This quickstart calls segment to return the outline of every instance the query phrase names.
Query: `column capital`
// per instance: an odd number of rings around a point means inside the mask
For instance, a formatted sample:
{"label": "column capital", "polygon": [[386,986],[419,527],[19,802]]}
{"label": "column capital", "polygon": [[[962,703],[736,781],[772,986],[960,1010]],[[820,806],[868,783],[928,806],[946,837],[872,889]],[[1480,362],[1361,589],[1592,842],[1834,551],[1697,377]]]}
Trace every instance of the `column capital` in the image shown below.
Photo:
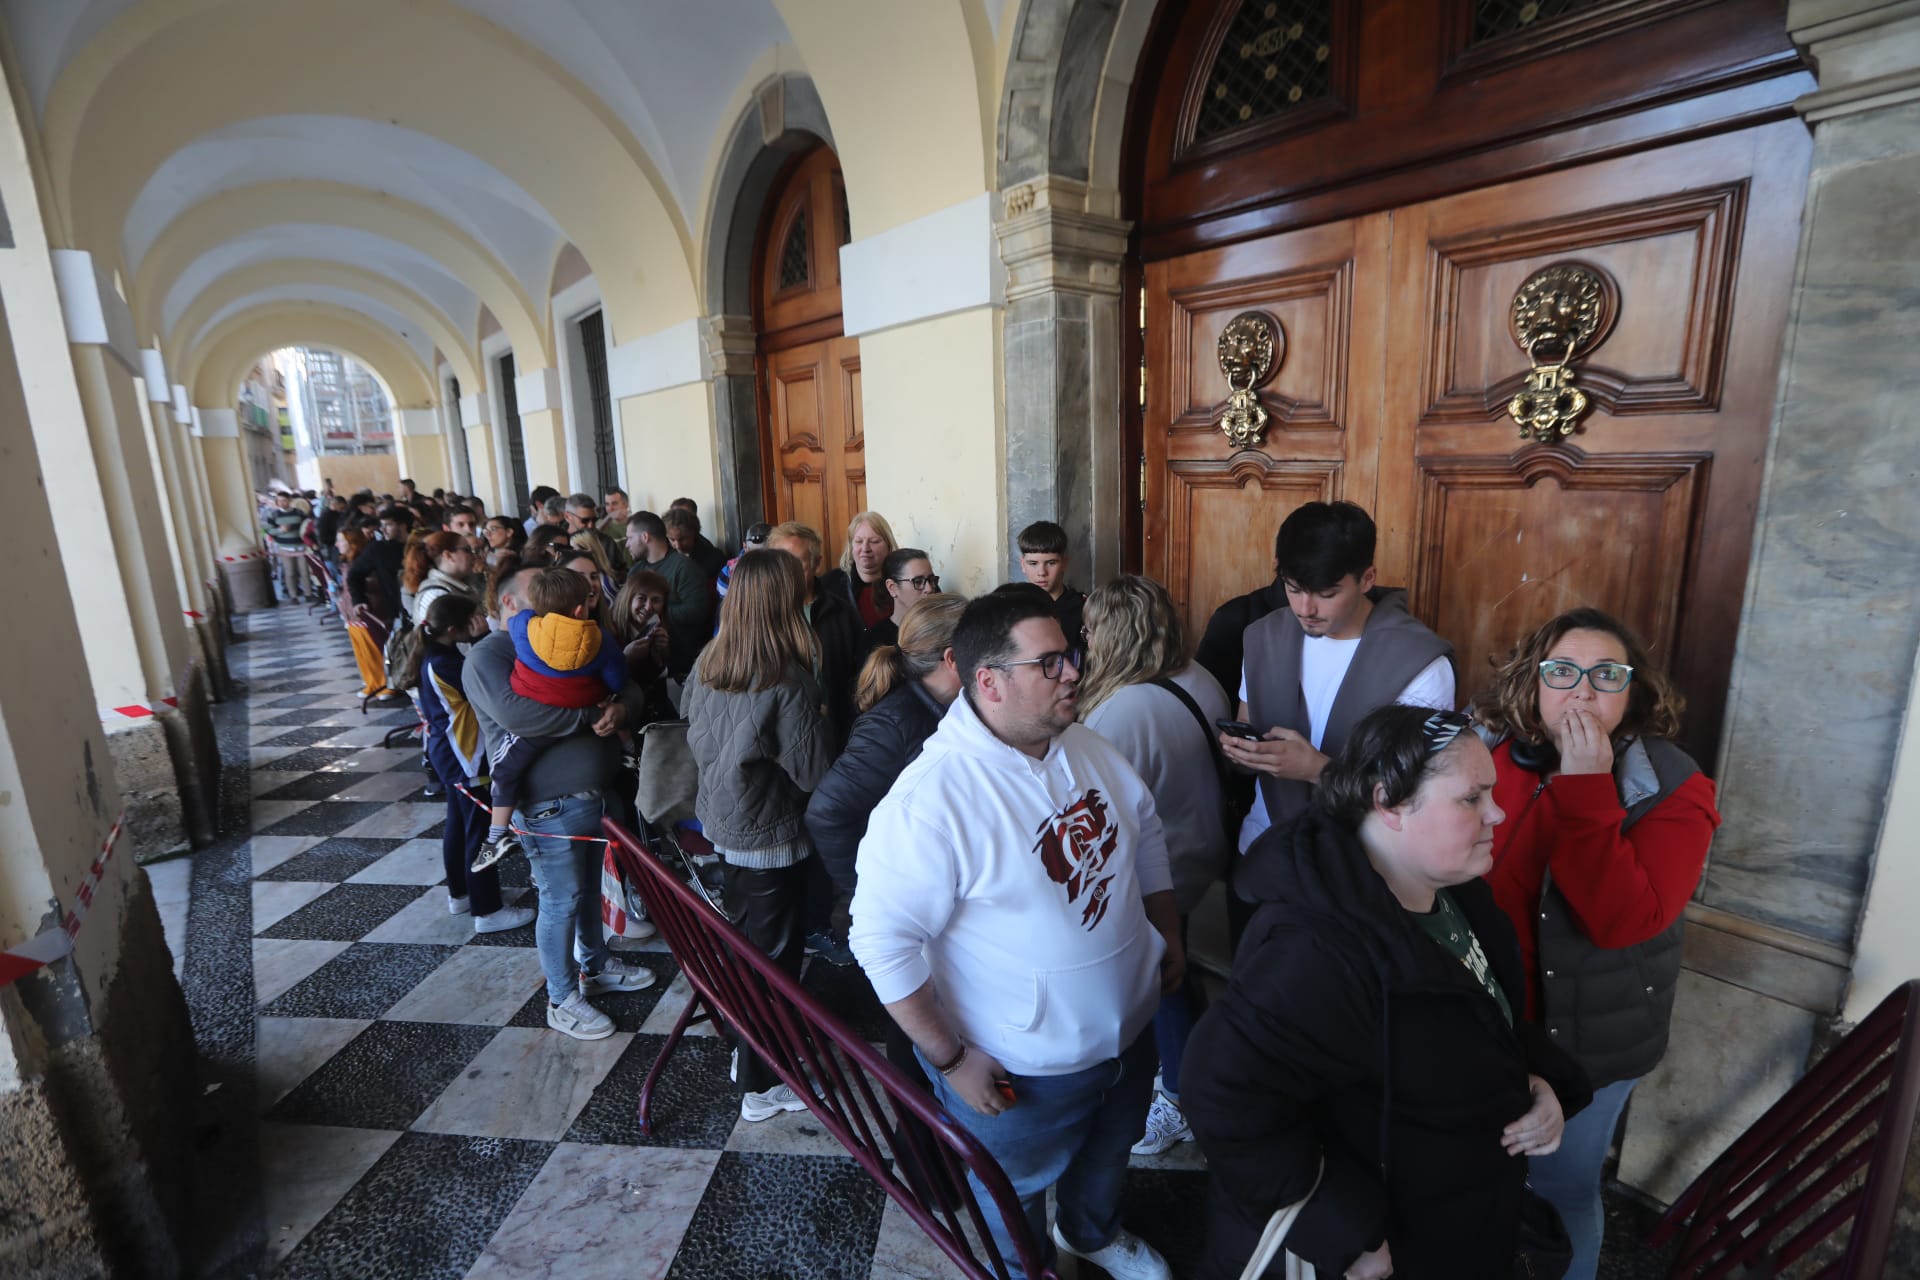
{"label": "column capital", "polygon": [[1121,286],[1121,266],[1127,250],[1130,223],[1118,217],[1119,193],[1055,175],[1044,175],[1013,187],[1003,194],[1003,215],[995,227],[1001,256],[1007,270],[1007,301],[1053,292],[1118,296]]}
{"label": "column capital", "polygon": [[732,376],[751,376],[755,373],[756,337],[751,318],[743,315],[721,314],[701,318],[700,326],[701,346],[710,379]]}
{"label": "column capital", "polygon": [[1799,99],[1794,106],[1811,123],[1920,100],[1920,0],[1789,0],[1787,24],[1790,36],[1812,65],[1819,84],[1818,90]]}

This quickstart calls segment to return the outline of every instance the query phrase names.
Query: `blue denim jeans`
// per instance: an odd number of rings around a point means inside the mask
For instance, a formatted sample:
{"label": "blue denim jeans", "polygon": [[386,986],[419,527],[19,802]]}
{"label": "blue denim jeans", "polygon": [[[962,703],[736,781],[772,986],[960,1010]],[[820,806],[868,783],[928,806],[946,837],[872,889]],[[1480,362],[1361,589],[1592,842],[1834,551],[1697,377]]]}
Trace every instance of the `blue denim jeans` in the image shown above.
{"label": "blue denim jeans", "polygon": [[1530,1157],[1528,1182],[1534,1191],[1556,1207],[1568,1232],[1573,1248],[1573,1260],[1564,1280],[1594,1280],[1606,1223],[1600,1191],[1601,1172],[1620,1116],[1639,1078],[1612,1083],[1597,1090],[1590,1105],[1566,1123],[1560,1147],[1551,1156]]}
{"label": "blue denim jeans", "polygon": [[[1012,1183],[1043,1261],[1050,1265],[1055,1252],[1046,1227],[1046,1190],[1056,1187],[1056,1223],[1064,1240],[1078,1251],[1091,1252],[1111,1242],[1121,1226],[1121,1202],[1131,1145],[1142,1133],[1151,1097],[1156,1054],[1150,1029],[1117,1058],[1068,1075],[1042,1077],[1013,1075],[1008,1077],[1018,1102],[999,1116],[984,1116],[964,1101],[940,1073],[921,1057],[940,1103],[989,1150]],[[1025,1277],[1004,1224],[981,1184],[968,1177],[1013,1278]]]}
{"label": "blue denim jeans", "polygon": [[551,1003],[561,1003],[577,988],[578,974],[571,945],[577,933],[588,971],[596,971],[609,953],[604,940],[599,897],[600,875],[604,846],[596,840],[565,839],[561,837],[599,836],[603,802],[599,795],[590,793],[533,802],[518,809],[520,824],[528,834],[522,838],[539,902],[534,938]]}

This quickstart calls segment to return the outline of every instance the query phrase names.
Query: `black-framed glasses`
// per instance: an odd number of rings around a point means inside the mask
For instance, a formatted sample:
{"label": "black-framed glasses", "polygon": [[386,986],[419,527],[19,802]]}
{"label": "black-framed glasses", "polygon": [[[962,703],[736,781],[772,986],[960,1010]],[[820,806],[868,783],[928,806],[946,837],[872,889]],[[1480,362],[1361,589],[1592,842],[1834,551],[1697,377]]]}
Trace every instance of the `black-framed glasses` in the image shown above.
{"label": "black-framed glasses", "polygon": [[911,585],[916,591],[938,591],[940,586],[940,579],[938,574],[929,573],[922,575],[916,575],[909,577],[897,577],[891,580],[898,583]]}
{"label": "black-framed glasses", "polygon": [[1604,662],[1585,668],[1565,659],[1548,659],[1540,662],[1538,668],[1541,682],[1548,687],[1557,690],[1570,690],[1576,688],[1584,677],[1595,691],[1605,693],[1623,692],[1632,682],[1634,669],[1631,665],[1619,662]]}
{"label": "black-framed glasses", "polygon": [[1084,652],[1077,647],[1065,650],[1045,653],[1034,658],[993,664],[1004,669],[1027,665],[1037,665],[1044,679],[1056,681],[1061,677],[1063,665],[1071,665],[1077,673],[1083,668]]}

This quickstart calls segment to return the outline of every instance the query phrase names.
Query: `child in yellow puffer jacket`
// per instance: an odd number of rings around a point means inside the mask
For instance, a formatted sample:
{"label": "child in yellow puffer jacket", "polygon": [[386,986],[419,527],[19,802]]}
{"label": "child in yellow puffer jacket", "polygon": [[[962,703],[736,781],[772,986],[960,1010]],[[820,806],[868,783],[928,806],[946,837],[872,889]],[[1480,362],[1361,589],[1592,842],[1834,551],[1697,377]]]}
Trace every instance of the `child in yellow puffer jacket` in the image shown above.
{"label": "child in yellow puffer jacket", "polygon": [[[510,683],[517,694],[552,707],[585,708],[608,703],[626,679],[621,645],[591,617],[596,593],[590,580],[568,569],[553,568],[538,573],[529,582],[526,608],[508,621],[517,656]],[[554,739],[503,735],[501,742],[489,742],[492,804],[490,830],[470,869],[480,872],[520,846],[507,829],[518,798],[519,784],[529,766]],[[631,753],[631,735],[621,734]]]}

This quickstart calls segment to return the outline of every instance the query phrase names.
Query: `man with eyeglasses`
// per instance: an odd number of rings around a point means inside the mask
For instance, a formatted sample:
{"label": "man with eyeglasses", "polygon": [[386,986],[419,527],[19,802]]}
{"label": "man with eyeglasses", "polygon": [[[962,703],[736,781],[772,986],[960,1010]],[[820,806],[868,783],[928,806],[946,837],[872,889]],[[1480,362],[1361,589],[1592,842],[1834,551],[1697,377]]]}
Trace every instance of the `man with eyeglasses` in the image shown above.
{"label": "man with eyeglasses", "polygon": [[924,597],[940,592],[940,578],[933,571],[928,554],[921,549],[902,547],[888,554],[882,561],[881,579],[892,605],[890,614],[866,629],[865,644],[867,652],[898,643],[899,627],[912,605]]}
{"label": "man with eyeglasses", "polygon": [[[1256,739],[1225,731],[1219,739],[1225,757],[1256,775],[1259,787],[1239,833],[1238,848],[1243,855],[1266,830],[1285,826],[1307,808],[1322,768],[1341,748],[1354,725],[1379,706],[1397,703],[1453,711],[1456,695],[1452,645],[1408,614],[1404,590],[1377,587],[1374,563],[1377,535],[1373,520],[1356,504],[1315,502],[1302,505],[1287,517],[1276,536],[1275,563],[1288,605],[1253,622],[1245,631],[1238,720],[1260,734]],[[1227,895],[1234,940],[1252,910],[1235,894]]]}
{"label": "man with eyeglasses", "polygon": [[[1045,592],[1025,586],[993,592],[967,605],[952,639],[963,688],[923,750],[876,808],[858,851],[851,945],[876,993],[914,1044],[941,1101],[991,1151],[1014,1186],[1036,1244],[1089,1259],[1120,1280],[1159,1280],[1172,1274],[1154,1249],[1121,1227],[1121,1197],[1130,1147],[1144,1127],[1156,1061],[1150,1023],[1162,993],[1178,985],[1185,969],[1165,842],[1149,789],[1115,748],[1076,721],[1079,665]],[[996,1243],[1015,1277],[1022,1274],[1005,1227],[976,1183]],[[1058,1218],[1049,1238],[1045,1217],[1048,1186],[1057,1188]]]}

